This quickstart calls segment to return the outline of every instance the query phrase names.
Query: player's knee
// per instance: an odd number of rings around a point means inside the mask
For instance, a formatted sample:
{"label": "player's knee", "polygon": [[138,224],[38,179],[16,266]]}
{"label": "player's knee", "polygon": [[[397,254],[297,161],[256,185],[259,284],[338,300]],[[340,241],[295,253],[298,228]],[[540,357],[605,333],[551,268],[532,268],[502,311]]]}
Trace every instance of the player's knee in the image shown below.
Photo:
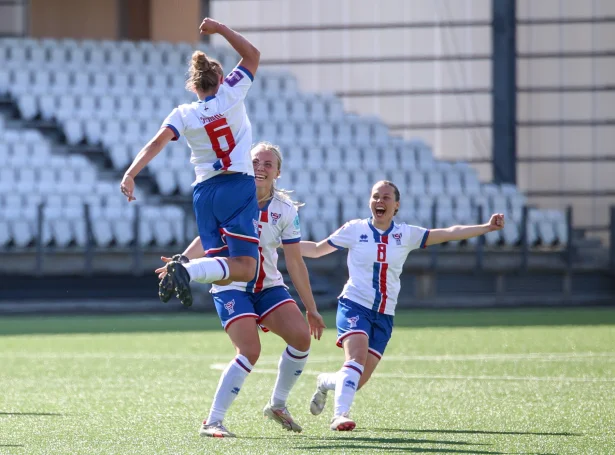
{"label": "player's knee", "polygon": [[254,366],[258,360],[260,355],[260,349],[261,351],[260,345],[256,346],[252,346],[244,348],[239,350],[239,354],[242,355],[247,358],[250,363]]}
{"label": "player's knee", "polygon": [[311,341],[309,330],[300,330],[295,333],[291,346],[299,351],[305,352],[310,349]]}
{"label": "player's knee", "polygon": [[254,277],[256,273],[256,261],[254,258],[245,256],[247,257],[240,257],[232,258],[233,261],[229,260],[230,273],[234,281],[238,281],[247,282],[251,281]]}

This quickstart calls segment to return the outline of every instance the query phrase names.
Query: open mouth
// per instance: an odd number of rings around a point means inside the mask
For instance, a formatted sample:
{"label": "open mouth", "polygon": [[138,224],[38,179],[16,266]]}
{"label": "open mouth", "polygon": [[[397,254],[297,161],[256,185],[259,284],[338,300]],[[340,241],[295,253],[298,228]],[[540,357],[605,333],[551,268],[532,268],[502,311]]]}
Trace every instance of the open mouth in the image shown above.
{"label": "open mouth", "polygon": [[258,180],[262,181],[266,180],[266,176],[257,174],[256,176],[255,174],[255,179]]}
{"label": "open mouth", "polygon": [[386,213],[386,209],[381,207],[377,207],[375,210],[375,215],[379,217],[384,215]]}

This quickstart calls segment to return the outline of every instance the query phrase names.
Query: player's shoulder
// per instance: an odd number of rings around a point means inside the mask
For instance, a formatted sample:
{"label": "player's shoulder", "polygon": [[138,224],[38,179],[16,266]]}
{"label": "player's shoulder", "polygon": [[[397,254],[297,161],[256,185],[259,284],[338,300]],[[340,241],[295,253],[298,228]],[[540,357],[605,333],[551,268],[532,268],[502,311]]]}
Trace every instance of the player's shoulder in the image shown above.
{"label": "player's shoulder", "polygon": [[368,223],[369,219],[365,218],[367,219],[356,219],[350,220],[345,223],[348,227],[357,227],[359,226],[364,227],[368,227]]}
{"label": "player's shoulder", "polygon": [[295,211],[296,213],[296,208],[292,201],[285,197],[278,194],[279,193],[274,193],[271,203],[271,205],[277,206],[286,211]]}

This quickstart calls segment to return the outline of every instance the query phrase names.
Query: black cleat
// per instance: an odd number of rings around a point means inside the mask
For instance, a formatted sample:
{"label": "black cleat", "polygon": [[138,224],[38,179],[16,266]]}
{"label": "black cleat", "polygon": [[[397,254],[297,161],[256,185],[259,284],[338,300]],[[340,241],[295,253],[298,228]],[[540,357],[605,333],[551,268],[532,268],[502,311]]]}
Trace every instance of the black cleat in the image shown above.
{"label": "black cleat", "polygon": [[[173,295],[174,287],[173,281],[167,272],[164,278],[160,281],[159,286],[159,298],[163,303],[167,303]],[[182,264],[190,262],[188,258],[179,254],[177,254],[172,257],[173,261],[181,262]]]}
{"label": "black cleat", "polygon": [[184,267],[181,262],[173,261],[168,263],[167,268],[167,277],[170,277],[176,296],[185,307],[188,307],[192,305],[193,301],[190,285],[190,277],[187,271]]}

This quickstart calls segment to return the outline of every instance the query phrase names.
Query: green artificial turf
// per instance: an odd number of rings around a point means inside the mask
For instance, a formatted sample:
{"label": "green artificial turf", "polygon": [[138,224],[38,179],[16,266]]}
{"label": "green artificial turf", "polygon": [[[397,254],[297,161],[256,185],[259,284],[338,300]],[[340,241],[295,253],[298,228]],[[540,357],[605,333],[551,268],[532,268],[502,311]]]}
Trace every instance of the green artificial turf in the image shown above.
{"label": "green artificial turf", "polygon": [[371,382],[357,394],[352,414],[358,425],[353,433],[333,433],[328,427],[332,407],[330,401],[322,415],[314,418],[307,409],[318,372],[339,370],[343,356],[336,346],[332,314],[326,315],[330,328],[319,342],[314,342],[308,364],[288,402],[295,419],[304,426],[303,434],[290,434],[261,416],[274,383],[277,360],[285,345],[273,334],[262,334],[263,354],[224,421],[238,439],[206,439],[198,436],[199,423],[206,417],[221,371],[235,353],[214,314],[29,318],[4,317],[0,324],[0,389],[0,454],[287,454],[320,453],[533,454],[615,454],[615,309],[596,309],[420,311],[403,311],[397,316],[393,338]]}

